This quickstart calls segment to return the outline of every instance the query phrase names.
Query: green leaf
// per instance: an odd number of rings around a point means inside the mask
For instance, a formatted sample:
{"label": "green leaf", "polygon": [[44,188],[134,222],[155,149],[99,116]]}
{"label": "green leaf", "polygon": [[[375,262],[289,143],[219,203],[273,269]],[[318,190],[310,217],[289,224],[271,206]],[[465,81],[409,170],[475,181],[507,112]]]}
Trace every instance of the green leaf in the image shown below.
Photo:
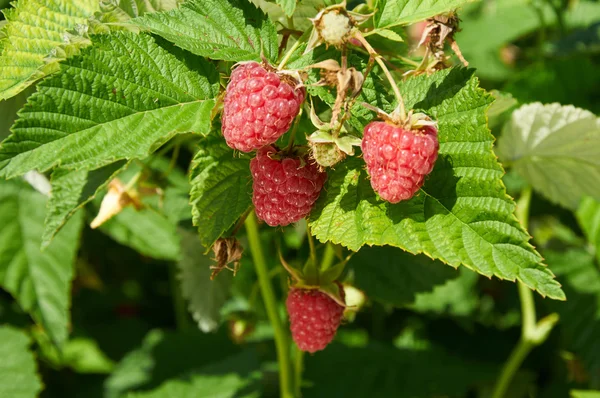
{"label": "green leaf", "polygon": [[465,397],[473,387],[495,380],[497,369],[493,365],[468,360],[456,355],[452,355],[437,347],[414,349],[400,349],[380,343],[372,343],[364,347],[348,347],[333,343],[325,350],[306,357],[305,380],[312,385],[303,389],[305,395],[312,398],[335,397]]}
{"label": "green leaf", "polygon": [[22,182],[0,181],[0,285],[13,295],[21,307],[32,316],[37,323],[44,327],[54,343],[59,346],[66,340],[68,334],[71,281],[73,274],[73,264],[78,246],[82,217],[73,217],[56,238],[43,252],[40,248],[45,216],[46,198]]}
{"label": "green leaf", "polygon": [[596,255],[600,262],[600,202],[589,197],[585,197],[581,202],[579,208],[577,209],[576,216],[580,226],[585,234],[587,241],[591,243],[595,249]]}
{"label": "green leaf", "polygon": [[401,35],[394,31],[390,29],[374,29],[373,31],[369,32],[369,35],[375,34],[395,42],[403,42],[404,40]]}
{"label": "green leaf", "polygon": [[227,398],[258,397],[262,396],[258,390],[259,389],[252,377],[252,372],[258,370],[259,364],[256,352],[248,350],[197,370],[192,371],[190,375],[183,378],[168,381],[159,388],[153,391],[127,394],[127,398],[161,398],[166,397],[189,398],[204,397]]}
{"label": "green leaf", "polygon": [[180,241],[177,233],[175,224],[162,215],[150,208],[145,208],[141,210],[137,210],[130,206],[128,206],[115,216],[99,227],[101,231],[110,236],[116,241],[137,251],[141,254],[157,259],[172,260],[177,260],[180,256]]}
{"label": "green leaf", "polygon": [[[295,29],[302,31],[306,31],[312,27],[312,22],[308,19],[315,17],[319,10],[326,6],[324,0],[299,0],[295,6],[295,10],[291,18]],[[289,22],[288,16],[284,12],[282,8],[276,4],[267,0],[249,0],[254,4],[259,7],[262,11],[268,15],[270,20],[283,26],[287,26]],[[284,1],[292,1],[290,0],[281,0]]]}
{"label": "green leaf", "polygon": [[178,46],[195,54],[213,59],[231,61],[260,60],[262,55],[272,62],[276,61],[278,53],[278,40],[275,26],[262,11],[246,0],[189,0],[178,9],[167,12],[150,14],[134,19],[134,23],[174,43]]}
{"label": "green leaf", "polygon": [[497,126],[501,126],[510,116],[512,112],[517,106],[519,102],[510,94],[494,90],[489,93],[494,96],[495,100],[488,110],[487,114],[488,118],[488,126],[492,129]]}
{"label": "green leaf", "polygon": [[390,28],[395,26],[406,25],[421,21],[439,14],[453,11],[467,3],[476,0],[424,0],[420,1],[402,0],[379,0],[377,10],[375,17],[377,28]]}
{"label": "green leaf", "polygon": [[239,347],[234,345],[228,338],[226,334],[220,333],[204,334],[198,331],[182,333],[168,332],[157,330],[152,330],[146,336],[139,347],[127,354],[116,367],[114,372],[107,379],[104,386],[106,398],[113,398],[121,397],[128,392],[142,389],[146,390],[156,388],[166,380],[187,374],[190,370],[201,368],[228,356],[239,352]]}
{"label": "green leaf", "polygon": [[66,169],[95,169],[121,159],[143,158],[177,133],[190,132],[205,134],[210,131],[210,115],[219,92],[218,75],[214,67],[206,61],[178,50],[173,53],[155,43],[148,35],[119,34],[95,37],[93,46],[82,51],[82,55],[65,61],[60,73],[45,80],[38,85],[38,92],[31,97],[12,129],[13,134],[0,145],[0,176],[13,177],[34,169],[44,171],[59,164]]}
{"label": "green leaf", "polygon": [[600,146],[589,144],[600,140],[600,124],[597,117],[588,111],[570,106],[562,106],[558,104],[543,105],[539,103],[533,103],[521,107],[513,113],[511,121],[506,124],[498,143],[498,154],[503,161],[511,163],[515,170],[531,184],[533,188],[554,202],[575,210],[584,194],[600,200]]}
{"label": "green leaf", "polygon": [[593,255],[582,249],[570,249],[563,252],[543,251],[548,263],[563,283],[565,292],[569,299],[565,302],[547,302],[550,311],[557,312],[560,316],[560,326],[561,330],[560,337],[562,341],[561,347],[575,354],[582,362],[586,371],[597,383],[600,372],[600,271],[595,264]]}
{"label": "green leaf", "polygon": [[30,340],[28,336],[23,332],[9,326],[0,326],[0,355],[3,359],[0,363],[0,396],[14,398],[36,398],[42,389],[42,384],[39,377],[36,372],[36,364],[34,356],[29,350]]}
{"label": "green leaf", "polygon": [[435,286],[431,292],[422,292],[417,294],[414,304],[409,307],[416,312],[442,314],[447,313],[457,317],[467,317],[473,315],[479,304],[479,298],[477,295],[476,283],[479,275],[463,268],[459,270],[459,274],[457,278],[451,279],[442,285]]}
{"label": "green leaf", "polygon": [[209,138],[202,142],[192,162],[190,176],[191,189],[190,196],[194,225],[199,227],[200,240],[205,248],[210,248],[219,237],[232,226],[241,215],[252,205],[251,196],[252,191],[249,159],[235,156],[233,152],[226,144],[219,134],[214,138]]}
{"label": "green leaf", "polygon": [[400,306],[413,302],[417,293],[421,292],[430,291],[437,285],[442,284],[448,280],[457,276],[457,271],[450,268],[438,261],[433,261],[422,255],[416,256],[393,247],[388,246],[384,247],[370,247],[362,249],[349,261],[349,265],[353,267],[355,274],[355,285],[369,296],[384,302]]}
{"label": "green leaf", "polygon": [[487,129],[485,111],[492,100],[479,88],[471,70],[456,68],[436,73],[429,77],[420,77],[407,80],[401,88],[408,108],[425,112],[439,123],[440,151],[436,166],[417,195],[410,200],[393,205],[379,199],[372,189],[362,160],[354,157],[339,165],[329,173],[328,181],[310,216],[312,231],[319,240],[339,243],[355,251],[364,245],[392,245],[415,254],[422,253],[456,267],[463,265],[488,277],[492,275],[512,281],[517,279],[546,296],[557,299],[564,299],[564,295],[550,270],[543,264],[540,256],[528,242],[529,237],[513,215],[515,204],[507,195],[501,180],[503,171],[491,149],[493,138]]}
{"label": "green leaf", "polygon": [[600,391],[584,390],[571,390],[570,392],[571,398],[600,398]]}
{"label": "green leaf", "polygon": [[291,17],[293,16],[296,6],[296,0],[276,0],[277,4],[281,7],[284,12],[286,16]]}
{"label": "green leaf", "polygon": [[0,100],[9,98],[17,94],[39,79],[58,70],[58,62],[64,58],[65,51],[83,44],[78,39],[71,40],[72,35],[66,35],[68,31],[86,23],[86,19],[98,9],[98,0],[80,0],[75,2],[68,0],[19,0],[14,9],[5,9],[4,13],[7,21],[0,32]]}
{"label": "green leaf", "polygon": [[126,165],[126,161],[120,161],[93,171],[79,170],[72,171],[61,168],[57,168],[53,171],[50,182],[52,186],[49,199],[47,203],[47,208],[44,231],[42,239],[42,247],[46,247],[52,240],[56,234],[64,225],[75,212],[94,199],[99,192],[105,188],[114,175],[120,171]]}
{"label": "green leaf", "polygon": [[209,256],[205,254],[206,250],[200,243],[196,233],[180,229],[182,255],[178,264],[182,295],[188,302],[188,308],[199,327],[204,333],[215,331],[219,325],[221,308],[228,298],[233,274],[226,270],[220,273],[214,280],[210,279],[212,271],[209,267],[215,263]]}

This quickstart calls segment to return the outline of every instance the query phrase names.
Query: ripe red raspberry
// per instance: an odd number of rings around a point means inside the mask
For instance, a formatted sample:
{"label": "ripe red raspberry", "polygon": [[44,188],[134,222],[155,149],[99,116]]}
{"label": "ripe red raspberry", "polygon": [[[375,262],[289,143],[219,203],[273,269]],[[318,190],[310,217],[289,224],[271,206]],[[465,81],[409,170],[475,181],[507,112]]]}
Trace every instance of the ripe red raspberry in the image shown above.
{"label": "ripe red raspberry", "polygon": [[[333,339],[343,316],[344,308],[330,297],[321,291],[313,289],[303,289],[292,287],[286,301],[286,305],[290,321],[290,327],[293,339],[300,349],[312,353],[324,349]],[[344,298],[343,289],[339,289],[343,300]]]}
{"label": "ripe red raspberry", "polygon": [[305,88],[295,89],[292,77],[281,78],[276,72],[269,71],[255,61],[239,65],[232,73],[226,91],[222,121],[222,130],[227,143],[232,148],[246,153],[273,143],[288,130],[292,122],[299,112],[301,104],[305,97]]}
{"label": "ripe red raspberry", "polygon": [[274,159],[279,156],[274,147],[268,146],[259,150],[255,158],[251,160],[250,167],[253,178],[253,202],[257,216],[271,226],[284,226],[300,220],[308,215],[318,197],[327,177],[326,173],[320,171],[317,165],[310,163],[305,156],[302,163],[299,158],[284,158],[280,160]]}
{"label": "ripe red raspberry", "polygon": [[423,184],[425,176],[429,174],[433,168],[437,157],[439,146],[436,127],[428,126],[421,129],[412,131],[383,122],[378,121],[369,123],[365,128],[363,140],[361,145],[368,172],[371,178],[371,185],[381,198],[391,203],[395,203],[412,198]]}

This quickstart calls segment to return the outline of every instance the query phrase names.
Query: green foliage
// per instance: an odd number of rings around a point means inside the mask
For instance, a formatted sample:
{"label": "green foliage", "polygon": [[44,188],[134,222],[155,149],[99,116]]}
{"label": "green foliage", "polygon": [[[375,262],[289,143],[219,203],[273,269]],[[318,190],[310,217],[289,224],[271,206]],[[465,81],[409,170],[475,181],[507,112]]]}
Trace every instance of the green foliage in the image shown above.
{"label": "green foliage", "polygon": [[433,261],[423,255],[414,255],[392,247],[375,247],[362,249],[350,260],[349,264],[354,269],[356,280],[356,287],[362,290],[369,296],[385,303],[390,303],[399,306],[413,302],[417,293],[429,291],[437,285],[441,284],[457,276],[457,272],[438,261]]}
{"label": "green foliage", "polygon": [[49,244],[55,235],[75,212],[94,199],[100,190],[104,189],[110,181],[112,177],[123,168],[126,162],[120,162],[116,162],[93,171],[80,170],[70,171],[59,167],[54,170],[50,181],[52,187],[50,197],[47,204],[47,210],[45,222],[44,233],[42,239],[43,248]]}
{"label": "green foliage", "polygon": [[133,21],[137,25],[163,37],[178,46],[195,54],[213,59],[230,61],[257,60],[263,55],[269,60],[273,62],[277,59],[278,40],[274,24],[258,9],[246,0],[190,0],[183,4],[180,8],[169,12],[149,14]]}
{"label": "green foliage", "polygon": [[75,28],[81,30],[85,29],[86,19],[98,9],[98,0],[80,0],[76,2],[65,0],[50,0],[46,1],[28,0],[19,0],[14,9],[3,10],[8,23],[0,30],[0,100],[9,98],[19,93],[39,79],[58,70],[58,62],[62,60],[82,46],[86,46],[86,41],[81,37],[66,33]]}
{"label": "green foliage", "polygon": [[[95,169],[120,159],[143,158],[177,133],[190,132],[205,134],[210,131],[210,115],[219,91],[216,70],[208,62],[179,51],[173,54],[146,35],[116,34],[112,36],[97,36],[92,47],[85,49],[82,55],[65,61],[61,72],[38,85],[38,92],[31,97],[12,130],[13,134],[0,145],[0,176],[13,177],[32,169],[46,170],[57,165],[67,169]],[[38,135],[43,137],[42,141],[33,140]]]}
{"label": "green foliage", "polygon": [[0,340],[2,343],[0,346],[0,354],[3,359],[0,365],[0,396],[15,398],[33,398],[37,396],[43,387],[36,372],[36,365],[34,356],[28,349],[31,341],[25,333],[17,329],[7,326],[0,326]]}
{"label": "green foliage", "polygon": [[588,143],[600,140],[600,125],[596,116],[588,111],[570,106],[562,106],[558,104],[543,105],[538,102],[523,106],[514,112],[510,123],[506,124],[498,144],[498,152],[503,161],[509,162],[520,175],[539,192],[554,202],[575,210],[584,194],[600,199],[600,147]]}
{"label": "green foliage", "polygon": [[370,185],[362,161],[350,159],[331,172],[326,187],[310,217],[310,225],[318,239],[341,244],[352,250],[358,250],[363,244],[396,246],[415,254],[422,253],[456,267],[462,264],[484,275],[513,280],[517,279],[546,296],[557,299],[564,299],[564,294],[539,255],[528,242],[529,238],[513,216],[514,204],[506,195],[501,179],[503,171],[491,150],[492,138],[486,126],[485,109],[491,100],[477,86],[477,81],[467,69],[454,69],[437,73],[430,77],[410,79],[401,87],[407,106],[422,110],[438,121],[440,146],[439,159],[420,192],[409,201],[391,205],[377,198]]}
{"label": "green foliage", "polygon": [[600,396],[600,391],[592,391],[576,390],[572,390],[571,393],[571,398],[599,398]]}
{"label": "green foliage", "polygon": [[581,202],[576,214],[579,224],[583,230],[588,242],[592,243],[599,261],[600,259],[600,202],[589,197],[585,197]]}
{"label": "green foliage", "polygon": [[[585,367],[585,371],[592,377],[595,383],[600,383],[598,375],[600,371],[600,272],[594,261],[594,256],[582,249],[569,249],[568,251],[558,252],[546,250],[544,254],[549,264],[563,283],[565,292],[569,299],[563,303],[548,303],[551,309],[559,314],[561,318],[562,332],[561,336],[567,349],[581,359]],[[585,329],[585,333],[580,332]]]}
{"label": "green foliage", "polygon": [[191,164],[190,182],[191,186],[190,201],[192,206],[193,222],[199,229],[200,240],[203,246],[210,248],[219,237],[233,225],[238,218],[251,207],[251,176],[249,168],[249,162],[247,158],[234,156],[233,150],[229,148],[220,136],[203,140]]}
{"label": "green foliage", "polygon": [[11,293],[23,310],[29,313],[37,323],[45,329],[55,344],[60,345],[66,340],[68,333],[71,279],[73,278],[73,265],[77,248],[82,218],[74,217],[52,243],[42,252],[41,247],[41,238],[44,226],[46,198],[22,182],[8,182],[0,180],[0,284],[2,288]]}
{"label": "green foliage", "polygon": [[214,281],[210,278],[212,271],[209,267],[216,263],[205,253],[205,249],[200,243],[196,234],[180,228],[182,251],[181,259],[178,263],[179,274],[178,278],[181,284],[182,295],[188,302],[188,308],[199,328],[204,332],[213,332],[218,328],[220,320],[220,312],[229,295],[229,290],[232,280],[232,273],[226,269],[216,277]]}
{"label": "green foliage", "polygon": [[452,11],[473,0],[427,0],[418,2],[407,0],[378,0],[378,4],[377,11],[375,16],[377,28],[390,28],[395,26],[412,24],[440,14]]}
{"label": "green foliage", "polygon": [[[600,5],[594,1],[371,0],[342,2],[367,19],[355,27],[371,45],[352,40],[345,46],[319,46],[306,52],[315,14],[338,0],[18,0],[11,6],[0,0],[8,21],[0,21],[0,101],[0,126],[0,307],[0,397],[160,398],[165,397],[441,397],[456,398],[595,397],[600,386],[600,243],[598,89]],[[328,180],[308,219],[287,227],[269,228],[252,214],[251,154],[235,152],[225,144],[221,131],[225,92],[234,65],[250,60],[279,65],[305,85],[307,97],[293,127],[274,144],[282,150],[276,157],[306,155],[307,136],[315,131],[309,110],[327,123],[338,112],[348,133],[360,138],[366,125],[378,117],[372,106],[391,114],[400,102],[393,88],[398,85],[408,112],[422,112],[438,123],[440,148],[436,166],[414,198],[393,205],[380,199],[371,187],[360,148],[327,171]],[[321,282],[334,272],[344,287],[347,308],[334,342],[322,352],[299,356],[288,330],[285,301],[292,282],[280,258],[295,267],[321,266]],[[224,237],[236,239],[245,250],[235,273],[225,269],[211,281],[219,256],[210,247]],[[432,34],[425,46],[418,46],[428,18],[456,11],[460,27],[426,25]],[[95,230],[87,227],[112,196],[115,214]],[[311,66],[324,60],[342,67],[330,74]],[[427,56],[426,49],[448,33],[446,44]],[[458,45],[473,70],[460,66]],[[271,118],[284,102],[267,105]],[[501,162],[492,151],[495,137]]]}
{"label": "green foliage", "polygon": [[476,384],[493,381],[496,368],[487,364],[465,360],[451,355],[436,347],[421,349],[415,347],[399,349],[389,345],[372,343],[364,347],[348,347],[337,344],[330,346],[327,350],[307,358],[306,379],[316,386],[305,388],[306,395],[314,398],[337,396],[360,397],[364,396],[385,397],[391,396],[422,397],[444,396],[455,397],[466,396],[467,391]]}

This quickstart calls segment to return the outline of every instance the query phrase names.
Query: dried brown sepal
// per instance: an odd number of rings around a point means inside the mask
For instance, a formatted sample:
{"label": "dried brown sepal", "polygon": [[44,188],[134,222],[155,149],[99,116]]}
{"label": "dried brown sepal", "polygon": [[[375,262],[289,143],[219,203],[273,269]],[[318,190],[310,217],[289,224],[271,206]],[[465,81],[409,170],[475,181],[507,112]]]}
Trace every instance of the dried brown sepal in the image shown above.
{"label": "dried brown sepal", "polygon": [[[233,237],[221,238],[216,241],[212,248],[214,255],[214,261],[217,263],[209,268],[214,271],[211,274],[210,279],[213,280],[219,273],[225,269],[232,271],[235,276],[239,269],[241,257],[243,252],[243,248],[237,239]],[[230,268],[229,263],[234,266]]]}
{"label": "dried brown sepal", "polygon": [[91,223],[90,226],[93,229],[97,228],[113,217],[120,213],[126,206],[133,205],[138,210],[142,208],[143,206],[139,200],[137,193],[135,191],[127,189],[120,179],[114,178],[108,185],[108,191],[102,201],[98,214]]}
{"label": "dried brown sepal", "polygon": [[426,52],[423,61],[416,70],[410,71],[406,75],[416,75],[424,73],[430,73],[450,67],[451,65],[449,58],[444,51],[445,43],[447,42],[465,67],[469,65],[454,38],[455,33],[460,31],[459,26],[460,20],[454,12],[441,14],[427,20],[427,25],[424,29],[418,46],[426,45]]}

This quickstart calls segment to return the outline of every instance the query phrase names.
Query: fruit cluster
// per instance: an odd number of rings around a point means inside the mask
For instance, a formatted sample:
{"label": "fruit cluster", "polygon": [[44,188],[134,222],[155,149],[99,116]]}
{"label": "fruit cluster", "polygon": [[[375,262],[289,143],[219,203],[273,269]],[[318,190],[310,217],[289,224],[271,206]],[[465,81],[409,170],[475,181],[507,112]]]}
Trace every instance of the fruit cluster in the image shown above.
{"label": "fruit cluster", "polygon": [[[439,146],[435,124],[424,115],[389,115],[378,112],[385,121],[375,121],[366,126],[362,141],[349,135],[332,134],[336,127],[331,123],[323,123],[311,112],[311,119],[320,130],[309,137],[310,151],[293,145],[281,151],[274,143],[289,130],[299,113],[306,94],[302,82],[290,73],[280,71],[265,63],[243,62],[234,69],[225,93],[222,121],[222,132],[227,143],[231,148],[243,152],[257,151],[250,163],[253,185],[252,199],[257,217],[271,226],[286,226],[308,216],[318,198],[327,178],[325,167],[331,167],[353,153],[352,146],[360,144],[373,188],[383,200],[393,203],[409,199],[415,195],[434,166]],[[334,278],[326,282],[295,273],[295,284],[291,287],[286,304],[290,318],[292,335],[299,348],[312,353],[326,347],[332,340],[341,321],[345,306],[343,289]],[[361,85],[362,74],[352,71],[352,77],[345,80]]]}

